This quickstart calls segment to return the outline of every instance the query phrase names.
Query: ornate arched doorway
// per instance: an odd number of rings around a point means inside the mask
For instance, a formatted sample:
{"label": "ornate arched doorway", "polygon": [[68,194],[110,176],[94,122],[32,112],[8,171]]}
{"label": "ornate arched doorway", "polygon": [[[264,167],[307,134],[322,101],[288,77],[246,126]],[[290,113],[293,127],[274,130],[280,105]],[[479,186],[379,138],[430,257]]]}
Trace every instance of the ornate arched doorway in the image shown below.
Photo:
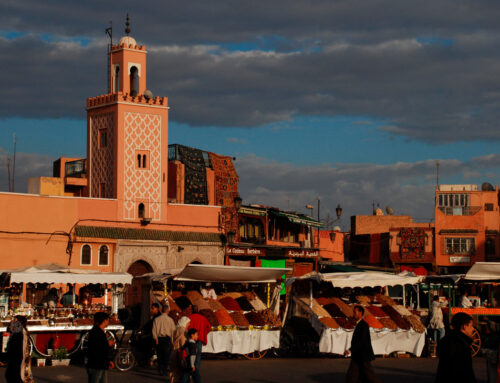
{"label": "ornate arched doorway", "polygon": [[125,306],[132,306],[136,305],[142,301],[144,294],[149,294],[149,290],[143,292],[143,290],[140,278],[134,278],[153,271],[153,269],[150,264],[144,261],[140,260],[131,264],[127,271],[134,276],[131,286],[127,290],[125,301]]}

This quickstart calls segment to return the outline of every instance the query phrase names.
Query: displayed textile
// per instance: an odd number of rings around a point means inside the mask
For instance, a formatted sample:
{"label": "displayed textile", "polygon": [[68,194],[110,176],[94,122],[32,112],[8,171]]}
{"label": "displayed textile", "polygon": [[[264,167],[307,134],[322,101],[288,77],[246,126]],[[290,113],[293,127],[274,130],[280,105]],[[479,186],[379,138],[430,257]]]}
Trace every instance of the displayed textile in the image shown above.
{"label": "displayed textile", "polygon": [[400,231],[399,235],[400,239],[400,254],[402,259],[420,259],[425,257],[425,247],[426,235],[423,229],[417,228],[405,228]]}
{"label": "displayed textile", "polygon": [[231,157],[223,156],[210,152],[208,153],[215,177],[215,200],[217,205],[224,206],[234,206],[234,198],[238,196],[238,185],[239,179],[232,160]]}
{"label": "displayed textile", "polygon": [[205,353],[216,353],[227,352],[235,354],[247,354],[256,351],[263,351],[272,348],[279,348],[280,330],[246,330],[244,331],[213,331],[208,334],[207,341],[207,345],[203,345],[202,352]]}
{"label": "displayed textile", "polygon": [[197,149],[186,147],[187,146],[178,145],[178,149],[181,161],[184,165],[185,169],[185,178],[184,201],[187,204],[191,204],[208,205],[206,170],[206,166],[202,151]]}
{"label": "displayed textile", "polygon": [[[417,356],[421,355],[425,342],[425,334],[412,331],[386,331],[388,330],[378,331],[370,330],[370,334],[373,350],[376,355],[385,355],[394,352],[408,352]],[[353,331],[346,331],[342,329],[332,330],[325,328],[322,333],[319,344],[319,348],[320,352],[337,354],[342,355],[344,351],[350,348]]]}

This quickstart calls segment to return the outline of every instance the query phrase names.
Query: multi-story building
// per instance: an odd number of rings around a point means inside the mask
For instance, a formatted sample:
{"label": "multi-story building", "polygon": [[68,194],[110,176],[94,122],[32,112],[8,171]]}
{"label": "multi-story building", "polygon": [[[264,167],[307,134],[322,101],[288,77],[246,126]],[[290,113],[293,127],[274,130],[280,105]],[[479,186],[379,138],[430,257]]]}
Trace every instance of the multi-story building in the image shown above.
{"label": "multi-story building", "polygon": [[[222,205],[233,200],[224,191],[214,166],[209,169],[199,162],[204,160],[202,152],[183,147],[180,162],[174,159],[169,163],[168,130],[168,98],[155,96],[147,90],[146,79],[147,69],[146,48],[127,35],[111,48],[109,54],[109,93],[87,99],[87,158],[62,158],[54,163],[54,176],[29,180],[28,194],[0,193],[0,260],[4,269],[48,263],[57,263],[73,267],[95,269],[103,271],[127,271],[135,275],[184,265],[191,262],[224,264],[224,214]],[[135,298],[140,298],[139,286],[134,286],[131,290]],[[178,183],[177,172],[182,169],[184,175]],[[200,176],[203,182],[193,185]]]}
{"label": "multi-story building", "polygon": [[282,211],[276,208],[257,205],[236,207],[234,220],[237,224],[237,230],[228,232],[229,242],[226,251],[226,264],[257,266],[264,264],[286,266],[294,269],[294,274],[299,275],[309,272],[317,268],[317,263],[320,259],[320,250],[318,244],[318,229],[320,225],[317,221],[305,215],[299,213]]}
{"label": "multi-story building", "polygon": [[493,261],[498,261],[500,257],[500,236],[499,189],[485,182],[479,189],[476,185],[441,185],[437,187],[435,197],[435,263],[440,273],[459,273],[466,272],[470,266],[476,262]]}

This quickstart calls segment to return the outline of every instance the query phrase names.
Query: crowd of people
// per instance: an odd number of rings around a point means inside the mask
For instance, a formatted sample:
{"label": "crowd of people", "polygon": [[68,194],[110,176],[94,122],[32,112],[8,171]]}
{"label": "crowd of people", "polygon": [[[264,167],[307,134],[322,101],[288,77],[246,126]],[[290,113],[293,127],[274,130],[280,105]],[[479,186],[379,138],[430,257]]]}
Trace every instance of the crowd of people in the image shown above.
{"label": "crowd of people", "polygon": [[[146,359],[150,360],[156,350],[158,369],[158,373],[172,383],[201,382],[201,353],[203,345],[207,345],[207,337],[212,328],[205,317],[196,312],[180,318],[176,324],[168,314],[170,309],[167,301],[152,304],[150,319],[143,327],[143,348],[146,352]],[[435,382],[476,382],[472,364],[471,344],[474,330],[472,317],[464,313],[456,313],[451,320],[451,325],[447,332],[442,308],[447,305],[447,301],[441,302],[436,295],[432,302],[428,326],[430,338],[437,343],[437,356],[439,360]],[[371,342],[369,326],[363,319],[365,311],[362,305],[356,305],[353,310],[353,318],[356,323],[349,350],[344,353],[352,358],[346,374],[346,382],[380,382],[371,364],[375,357]],[[102,312],[94,314],[94,325],[89,333],[85,359],[85,364],[89,383],[107,383],[107,372],[111,365],[114,342],[106,337],[105,329],[109,323],[109,314]],[[7,365],[5,376],[8,383],[33,383],[30,362],[29,336],[26,317],[17,315],[9,325],[10,336],[7,347]],[[500,333],[488,326],[483,347],[487,366],[488,382],[497,382],[498,352],[500,341]],[[211,291],[207,287],[203,294],[210,298]],[[465,294],[461,301],[466,306],[468,299]]]}

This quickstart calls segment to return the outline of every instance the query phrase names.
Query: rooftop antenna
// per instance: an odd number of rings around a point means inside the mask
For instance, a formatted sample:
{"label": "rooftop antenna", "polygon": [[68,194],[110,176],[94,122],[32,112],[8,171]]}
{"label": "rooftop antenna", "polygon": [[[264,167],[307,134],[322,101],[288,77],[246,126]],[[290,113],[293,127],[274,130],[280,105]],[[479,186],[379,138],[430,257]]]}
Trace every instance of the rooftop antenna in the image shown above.
{"label": "rooftop antenna", "polygon": [[10,157],[7,152],[6,156],[7,160],[6,162],[8,174],[8,191],[11,192],[11,181],[10,164]]}
{"label": "rooftop antenna", "polygon": [[12,192],[15,192],[15,176],[16,158],[16,148],[17,144],[16,133],[13,133],[14,150],[13,161],[12,181]]}
{"label": "rooftop antenna", "polygon": [[106,28],[105,31],[106,35],[108,35],[110,39],[110,42],[108,46],[108,51],[107,70],[108,90],[108,94],[111,93],[111,75],[110,71],[111,65],[111,48],[113,44],[113,38],[112,21],[110,21],[110,27]]}
{"label": "rooftop antenna", "polygon": [[440,165],[439,161],[436,161],[436,183],[438,190],[439,188],[439,169]]}

